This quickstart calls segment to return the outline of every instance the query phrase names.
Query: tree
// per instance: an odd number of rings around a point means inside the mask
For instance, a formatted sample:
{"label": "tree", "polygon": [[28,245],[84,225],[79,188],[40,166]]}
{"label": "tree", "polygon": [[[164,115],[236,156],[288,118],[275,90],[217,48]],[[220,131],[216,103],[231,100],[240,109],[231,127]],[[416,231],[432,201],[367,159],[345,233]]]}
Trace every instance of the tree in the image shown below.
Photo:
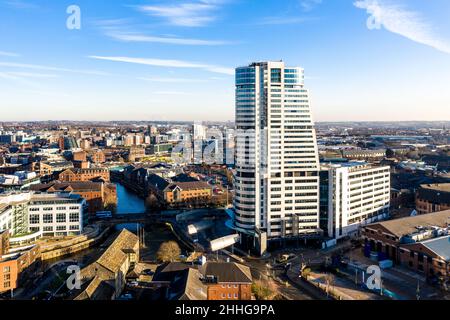
{"label": "tree", "polygon": [[162,243],[157,253],[157,257],[158,261],[163,262],[172,262],[180,260],[181,250],[177,242],[173,241],[169,241],[167,242]]}
{"label": "tree", "polygon": [[276,295],[275,293],[276,289],[272,281],[264,280],[256,280],[252,285],[251,290],[252,288],[252,292],[257,300],[273,300],[274,296]]}
{"label": "tree", "polygon": [[386,151],[386,157],[389,158],[393,158],[395,156],[395,152],[391,149],[389,147]]}

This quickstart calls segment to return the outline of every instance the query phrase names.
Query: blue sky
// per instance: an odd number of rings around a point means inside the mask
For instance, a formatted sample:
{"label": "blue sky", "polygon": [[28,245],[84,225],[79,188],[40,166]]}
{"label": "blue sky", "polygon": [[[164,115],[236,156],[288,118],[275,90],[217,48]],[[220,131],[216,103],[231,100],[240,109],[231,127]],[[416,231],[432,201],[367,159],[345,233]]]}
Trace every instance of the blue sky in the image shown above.
{"label": "blue sky", "polygon": [[[0,0],[0,108],[2,121],[19,120],[232,120],[234,116],[234,68],[254,61],[283,59],[288,65],[305,67],[306,85],[310,91],[315,121],[374,120],[450,120],[450,0],[172,0],[70,0]],[[75,4],[81,9],[81,30],[69,30],[66,26],[67,8]]]}

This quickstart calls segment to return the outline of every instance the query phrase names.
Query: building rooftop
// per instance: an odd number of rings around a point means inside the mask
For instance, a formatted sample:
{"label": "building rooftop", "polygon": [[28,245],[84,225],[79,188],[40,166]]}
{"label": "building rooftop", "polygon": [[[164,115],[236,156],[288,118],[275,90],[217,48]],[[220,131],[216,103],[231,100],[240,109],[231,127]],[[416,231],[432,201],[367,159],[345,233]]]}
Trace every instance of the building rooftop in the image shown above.
{"label": "building rooftop", "polygon": [[427,228],[438,227],[442,227],[447,226],[450,221],[450,210],[437,212],[392,220],[379,222],[371,224],[366,227],[374,227],[379,226],[389,232],[395,235],[400,238],[407,235],[417,232],[419,227]]}
{"label": "building rooftop", "polygon": [[127,256],[124,250],[130,249],[134,249],[136,245],[138,245],[139,241],[138,237],[133,233],[125,229],[120,232],[120,233],[110,246],[108,248],[96,262],[101,265],[107,269],[113,272],[118,272],[124,261],[126,260]]}
{"label": "building rooftop", "polygon": [[204,277],[213,276],[216,278],[218,283],[252,283],[252,277],[251,272],[249,267],[237,263],[225,262],[206,262],[202,267],[201,265],[200,271]]}
{"label": "building rooftop", "polygon": [[450,236],[446,236],[444,237],[436,238],[422,242],[422,244],[430,250],[437,254],[438,256],[442,257],[445,261],[450,262]]}
{"label": "building rooftop", "polygon": [[450,204],[450,183],[445,183],[441,184],[424,184],[420,185],[420,187],[417,191],[417,198],[428,201],[434,203]]}
{"label": "building rooftop", "polygon": [[98,182],[93,182],[89,181],[83,182],[64,182],[56,181],[46,184],[40,184],[30,185],[30,189],[34,191],[48,192],[65,191],[100,191],[102,187],[102,183]]}
{"label": "building rooftop", "polygon": [[450,183],[443,183],[439,184],[425,184],[421,185],[421,188],[430,190],[446,192],[450,192]]}
{"label": "building rooftop", "polygon": [[212,187],[208,184],[206,182],[200,181],[193,181],[191,182],[174,182],[169,185],[166,189],[174,190],[177,186],[178,187],[182,190],[186,190],[203,189],[212,189]]}

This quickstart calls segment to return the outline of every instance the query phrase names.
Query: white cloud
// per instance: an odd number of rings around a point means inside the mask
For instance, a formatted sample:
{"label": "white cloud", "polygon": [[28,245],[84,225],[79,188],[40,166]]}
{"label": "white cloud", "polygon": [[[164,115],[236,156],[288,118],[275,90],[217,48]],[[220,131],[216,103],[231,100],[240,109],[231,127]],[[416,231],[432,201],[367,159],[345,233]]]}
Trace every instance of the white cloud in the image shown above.
{"label": "white cloud", "polygon": [[20,0],[4,0],[3,3],[8,6],[17,9],[35,9],[39,7],[38,5],[26,1]]}
{"label": "white cloud", "polygon": [[306,22],[312,19],[308,17],[291,17],[275,16],[273,17],[266,17],[257,23],[257,25],[280,25],[297,24]]}
{"label": "white cloud", "polygon": [[304,11],[310,11],[316,7],[316,6],[321,4],[322,2],[322,0],[302,0],[301,2],[300,0],[300,5]]}
{"label": "white cloud", "polygon": [[147,42],[169,44],[181,45],[214,46],[231,44],[231,42],[216,40],[206,40],[183,38],[170,37],[150,36],[133,33],[109,32],[105,33],[112,38],[123,41],[130,42]]}
{"label": "white cloud", "polygon": [[159,95],[192,95],[192,93],[179,91],[154,91],[156,92],[152,92],[152,94]]}
{"label": "white cloud", "polygon": [[138,77],[137,79],[150,82],[170,83],[184,83],[201,82],[205,82],[208,80],[200,79],[178,78],[167,78],[147,77]]}
{"label": "white cloud", "polygon": [[21,56],[20,55],[15,53],[3,51],[0,51],[0,56],[15,57]]}
{"label": "white cloud", "polygon": [[370,16],[368,22],[368,27],[373,28],[381,28],[382,25],[387,30],[393,33],[400,35],[418,43],[429,46],[446,53],[450,53],[450,43],[440,38],[434,34],[433,28],[429,23],[425,22],[421,15],[418,12],[410,11],[398,5],[391,5],[383,3],[377,0],[362,0],[354,2],[354,6],[360,9],[364,9]]}
{"label": "white cloud", "polygon": [[63,68],[48,66],[39,65],[31,64],[16,63],[4,62],[0,62],[0,67],[17,68],[21,69],[42,70],[60,72],[76,73],[81,74],[95,75],[106,76],[111,74],[105,72],[93,70],[82,70]]}
{"label": "white cloud", "polygon": [[122,57],[94,56],[90,56],[90,58],[101,60],[130,63],[161,67],[186,68],[201,69],[216,73],[220,73],[224,74],[233,75],[234,73],[234,69],[220,66],[178,60],[157,59],[151,58],[144,58]]}
{"label": "white cloud", "polygon": [[23,78],[56,78],[60,76],[53,74],[40,73],[20,72],[14,71],[12,72],[2,72],[3,75],[7,75],[12,77]]}
{"label": "white cloud", "polygon": [[214,12],[218,10],[222,1],[214,1],[200,0],[202,1],[179,3],[181,4],[161,5],[145,5],[137,7],[139,10],[149,15],[164,18],[171,24],[179,26],[193,27],[204,26],[216,19]]}

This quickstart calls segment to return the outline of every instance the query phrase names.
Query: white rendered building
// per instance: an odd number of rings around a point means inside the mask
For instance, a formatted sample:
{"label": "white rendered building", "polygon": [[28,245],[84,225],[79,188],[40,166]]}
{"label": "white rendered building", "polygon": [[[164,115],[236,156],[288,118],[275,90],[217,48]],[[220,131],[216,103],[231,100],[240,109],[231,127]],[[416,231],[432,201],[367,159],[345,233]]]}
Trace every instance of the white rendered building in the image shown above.
{"label": "white rendered building", "polygon": [[350,162],[341,164],[330,164],[322,165],[321,178],[321,225],[329,237],[337,239],[356,234],[360,226],[387,218],[389,216],[390,198],[390,166],[375,166],[362,162]]}
{"label": "white rendered building", "polygon": [[68,193],[57,193],[53,194],[26,192],[24,193],[15,193],[0,195],[0,230],[8,229],[12,237],[11,242],[14,242],[14,236],[19,241],[34,240],[42,236],[60,236],[77,235],[81,233],[83,229],[83,215],[86,204],[85,200],[81,196]]}
{"label": "white rendered building", "polygon": [[255,247],[262,253],[266,250],[266,241],[273,239],[298,238],[319,234],[319,163],[315,129],[311,114],[308,90],[304,86],[304,72],[302,68],[285,66],[284,62],[260,62],[236,69],[236,163],[234,213],[234,226],[241,234],[253,238]]}

